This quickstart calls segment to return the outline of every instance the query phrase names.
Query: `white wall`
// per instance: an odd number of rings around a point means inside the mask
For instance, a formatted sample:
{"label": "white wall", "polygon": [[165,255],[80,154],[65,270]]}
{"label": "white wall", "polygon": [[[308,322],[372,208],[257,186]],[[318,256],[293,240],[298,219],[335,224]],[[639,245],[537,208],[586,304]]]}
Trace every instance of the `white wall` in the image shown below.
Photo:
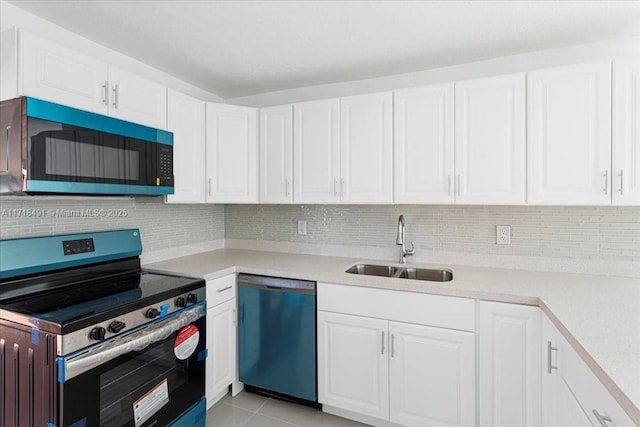
{"label": "white wall", "polygon": [[21,28],[35,34],[52,40],[63,45],[88,55],[100,58],[104,61],[145,77],[166,86],[195,97],[204,101],[223,102],[222,98],[214,94],[196,87],[157,69],[151,67],[135,59],[93,42],[52,23],[16,7],[3,0],[0,0],[0,30],[4,31],[16,27]]}
{"label": "white wall", "polygon": [[621,57],[640,57],[640,37],[632,37],[574,46],[527,53],[435,69],[370,79],[329,84],[279,91],[231,99],[227,99],[227,103],[259,107],[276,105],[304,101],[391,90],[402,88],[485,77],[584,62]]}

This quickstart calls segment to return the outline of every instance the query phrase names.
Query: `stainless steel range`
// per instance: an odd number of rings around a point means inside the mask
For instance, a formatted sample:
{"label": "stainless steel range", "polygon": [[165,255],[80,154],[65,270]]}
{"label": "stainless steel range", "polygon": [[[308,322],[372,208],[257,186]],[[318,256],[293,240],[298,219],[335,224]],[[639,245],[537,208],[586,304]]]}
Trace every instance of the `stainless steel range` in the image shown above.
{"label": "stainless steel range", "polygon": [[139,229],[7,240],[0,241],[0,400],[0,426],[53,426],[57,427],[122,426],[205,426],[205,415],[206,302],[204,280],[149,273],[141,270],[139,256],[142,250]]}

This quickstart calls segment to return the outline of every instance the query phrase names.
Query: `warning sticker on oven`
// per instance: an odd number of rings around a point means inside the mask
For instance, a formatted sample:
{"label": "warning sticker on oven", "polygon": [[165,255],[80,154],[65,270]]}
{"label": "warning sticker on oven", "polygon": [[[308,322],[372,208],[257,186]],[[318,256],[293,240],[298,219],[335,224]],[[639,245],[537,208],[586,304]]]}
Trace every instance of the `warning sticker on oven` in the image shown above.
{"label": "warning sticker on oven", "polygon": [[146,393],[139,399],[133,403],[135,427],[139,427],[153,416],[160,409],[169,402],[168,385],[166,377],[162,382]]}
{"label": "warning sticker on oven", "polygon": [[177,358],[181,360],[184,360],[190,357],[195,351],[198,345],[199,339],[199,329],[194,325],[188,325],[180,330],[174,342],[174,353]]}

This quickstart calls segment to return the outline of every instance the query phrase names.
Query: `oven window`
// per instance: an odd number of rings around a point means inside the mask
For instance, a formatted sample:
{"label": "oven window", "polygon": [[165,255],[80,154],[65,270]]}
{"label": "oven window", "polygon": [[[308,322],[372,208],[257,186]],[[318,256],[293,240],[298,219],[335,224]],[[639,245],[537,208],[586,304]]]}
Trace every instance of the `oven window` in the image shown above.
{"label": "oven window", "polygon": [[115,427],[126,425],[132,418],[132,408],[135,402],[166,380],[169,394],[186,384],[189,379],[188,374],[183,368],[180,360],[176,359],[173,350],[173,341],[169,341],[141,353],[136,353],[135,357],[103,373],[100,377],[100,426]]}

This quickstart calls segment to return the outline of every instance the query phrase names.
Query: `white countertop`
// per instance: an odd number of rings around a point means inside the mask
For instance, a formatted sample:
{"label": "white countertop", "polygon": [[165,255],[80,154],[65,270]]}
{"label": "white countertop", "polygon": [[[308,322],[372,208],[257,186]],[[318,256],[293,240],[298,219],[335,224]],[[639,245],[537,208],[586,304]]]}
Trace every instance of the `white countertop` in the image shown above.
{"label": "white countertop", "polygon": [[556,273],[449,265],[409,263],[409,266],[452,269],[454,277],[450,282],[442,283],[349,274],[344,271],[355,263],[386,264],[379,260],[232,249],[221,249],[144,265],[145,269],[175,272],[210,279],[237,272],[303,279],[333,283],[474,298],[486,300],[534,305],[538,305],[560,330],[636,424],[640,425],[640,279],[579,274]]}

